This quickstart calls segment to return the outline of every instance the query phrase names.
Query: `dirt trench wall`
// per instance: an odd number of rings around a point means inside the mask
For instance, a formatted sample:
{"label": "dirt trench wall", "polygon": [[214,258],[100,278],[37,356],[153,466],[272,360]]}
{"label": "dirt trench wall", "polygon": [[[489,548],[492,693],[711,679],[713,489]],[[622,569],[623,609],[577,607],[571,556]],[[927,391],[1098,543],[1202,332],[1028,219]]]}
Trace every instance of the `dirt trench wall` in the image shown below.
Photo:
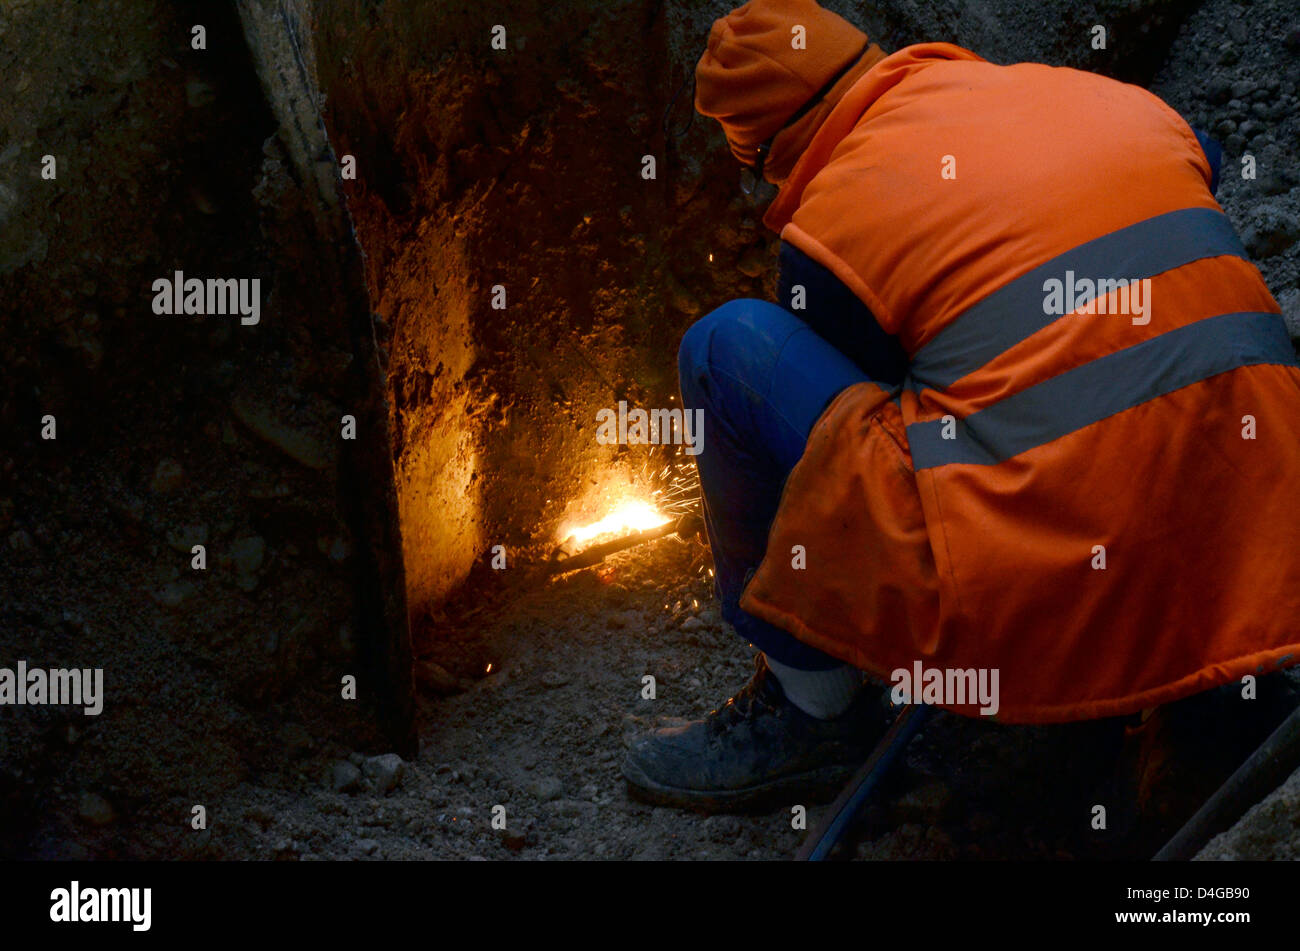
{"label": "dirt trench wall", "polygon": [[[342,150],[357,155],[359,175],[352,203],[368,258],[376,308],[386,326],[408,588],[414,610],[436,605],[496,543],[513,551],[550,544],[572,501],[590,491],[621,454],[638,474],[659,457],[595,444],[595,411],[623,400],[634,406],[671,406],[676,394],[675,344],[691,320],[730,297],[764,292],[756,260],[770,255],[771,241],[735,199],[735,171],[725,153],[702,146],[712,131],[697,121],[686,138],[669,142],[660,123],[688,65],[670,55],[670,27],[659,3],[637,2],[517,4],[506,14],[470,4],[337,5],[317,20],[317,46],[331,127]],[[491,28],[505,26],[508,49],[490,49]],[[673,118],[680,127],[690,115],[688,97]],[[719,169],[712,191],[705,190],[705,167]],[[657,162],[653,178],[642,175],[647,154]]]}
{"label": "dirt trench wall", "polygon": [[[334,462],[351,348],[328,321],[311,248],[310,209],[277,139],[232,6],[202,3],[107,0],[54,4],[9,0],[0,16],[0,272],[0,666],[103,668],[105,696],[98,717],[65,706],[0,707],[0,853],[58,857],[223,855],[222,823],[205,833],[188,826],[194,804],[210,805],[241,780],[291,766],[305,753],[342,742],[345,751],[380,743],[362,706],[340,702],[340,677],[357,669],[351,569],[356,543],[341,518]],[[260,280],[260,320],[248,326],[233,316],[160,316],[153,311],[152,281],[180,270],[189,276]],[[56,157],[56,178],[41,177],[45,154]],[[44,416],[55,417],[56,439],[41,438]],[[195,544],[205,546],[206,568],[193,567]],[[205,28],[205,49],[192,46],[195,25]]]}

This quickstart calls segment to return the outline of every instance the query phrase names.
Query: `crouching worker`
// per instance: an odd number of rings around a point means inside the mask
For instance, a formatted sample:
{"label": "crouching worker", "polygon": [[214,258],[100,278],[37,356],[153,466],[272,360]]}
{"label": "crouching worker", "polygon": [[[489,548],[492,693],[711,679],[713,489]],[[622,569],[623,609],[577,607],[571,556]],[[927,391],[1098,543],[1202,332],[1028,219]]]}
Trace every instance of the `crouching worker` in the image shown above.
{"label": "crouching worker", "polygon": [[[779,304],[734,300],[690,327],[679,350],[683,406],[704,409],[704,450],[697,458],[723,616],[760,651],[753,681],[708,717],[634,739],[623,768],[634,795],[706,811],[780,804],[784,795],[841,783],[881,735],[888,686],[914,682],[913,697],[958,713],[1013,723],[1055,723],[1130,715],[1293,663],[1300,654],[1300,527],[1294,496],[1300,481],[1300,371],[1276,304],[1213,196],[1219,153],[1146,90],[1082,71],[1035,64],[997,66],[949,43],[923,43],[888,55],[852,25],[807,0],[754,0],[714,24],[697,71],[696,109],[720,122],[734,156],[779,190],[763,221],[781,236]],[[936,670],[943,689],[921,691]]]}

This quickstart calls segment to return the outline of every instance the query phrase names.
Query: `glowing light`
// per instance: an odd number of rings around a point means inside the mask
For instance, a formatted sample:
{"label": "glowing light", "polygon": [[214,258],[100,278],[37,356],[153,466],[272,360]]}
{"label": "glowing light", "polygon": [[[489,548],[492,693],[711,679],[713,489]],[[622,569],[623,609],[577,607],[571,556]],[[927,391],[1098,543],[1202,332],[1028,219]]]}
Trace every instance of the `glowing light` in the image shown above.
{"label": "glowing light", "polygon": [[491,671],[493,666],[491,663],[487,664],[487,665],[485,673],[490,674]]}
{"label": "glowing light", "polygon": [[713,261],[713,255],[711,252],[708,256],[708,259],[710,263]]}
{"label": "glowing light", "polygon": [[632,532],[655,528],[665,524],[671,520],[657,511],[654,506],[644,500],[630,499],[620,503],[606,516],[595,522],[580,526],[570,525],[561,529],[560,535],[563,540],[571,537],[579,544],[600,536],[608,535],[612,536],[625,535]]}

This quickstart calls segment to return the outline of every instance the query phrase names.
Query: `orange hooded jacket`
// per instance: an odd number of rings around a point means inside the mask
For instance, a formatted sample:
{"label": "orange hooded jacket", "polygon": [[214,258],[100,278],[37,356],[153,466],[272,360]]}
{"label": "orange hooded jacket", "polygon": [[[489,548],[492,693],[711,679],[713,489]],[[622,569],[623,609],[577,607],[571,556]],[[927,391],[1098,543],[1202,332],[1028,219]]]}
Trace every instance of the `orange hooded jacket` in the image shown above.
{"label": "orange hooded jacket", "polygon": [[[764,560],[743,594],[742,608],[887,681],[897,668],[998,669],[1001,721],[1052,722],[1126,714],[1296,661],[1300,612],[1300,371],[1274,301],[1209,190],[1210,167],[1192,131],[1175,112],[1146,90],[1085,72],[1033,64],[996,66],[955,45],[935,43],[908,47],[878,62],[839,97],[791,171],[764,222],[842,279],[911,356],[910,378],[894,391],[867,382],[845,390],[820,418],[786,487]],[[974,715],[974,704],[948,708]]]}

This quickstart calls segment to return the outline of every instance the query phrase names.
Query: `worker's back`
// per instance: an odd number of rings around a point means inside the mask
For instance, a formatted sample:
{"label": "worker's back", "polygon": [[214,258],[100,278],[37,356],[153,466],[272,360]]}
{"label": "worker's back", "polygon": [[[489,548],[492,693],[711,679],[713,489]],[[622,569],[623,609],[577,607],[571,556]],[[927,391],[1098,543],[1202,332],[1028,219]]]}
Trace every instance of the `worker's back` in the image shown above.
{"label": "worker's back", "polygon": [[[1127,713],[1292,661],[1300,645],[1300,520],[1291,497],[1300,481],[1300,374],[1275,303],[1209,191],[1210,168],[1193,133],[1175,113],[1145,90],[1086,73],[1031,64],[998,67],[948,44],[925,44],[889,56],[856,84],[826,120],[767,217],[788,240],[837,274],[911,354],[911,375],[900,391],[864,384],[843,393],[820,422],[790,482],[762,566],[747,590],[744,608],[884,677],[898,667],[999,669],[1002,719],[1049,721]],[[793,545],[805,547],[807,571],[792,567]]]}

